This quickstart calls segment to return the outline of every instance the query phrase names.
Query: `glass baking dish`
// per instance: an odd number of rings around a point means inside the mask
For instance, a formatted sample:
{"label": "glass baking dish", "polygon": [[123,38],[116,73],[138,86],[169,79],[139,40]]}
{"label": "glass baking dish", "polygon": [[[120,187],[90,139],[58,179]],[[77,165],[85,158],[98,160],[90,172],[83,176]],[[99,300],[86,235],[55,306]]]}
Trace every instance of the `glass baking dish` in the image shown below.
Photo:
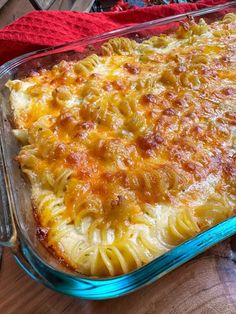
{"label": "glass baking dish", "polygon": [[116,37],[125,36],[140,41],[154,35],[174,30],[180,23],[192,16],[197,20],[203,17],[208,22],[212,22],[220,18],[225,14],[231,12],[236,12],[236,1],[231,1],[230,3],[184,14],[152,21],[117,30],[97,36],[56,47],[46,49],[21,56],[7,63],[0,67],[0,102],[1,106],[0,115],[1,122],[0,135],[1,144],[0,181],[1,186],[0,209],[0,245],[11,247],[13,253],[19,263],[33,279],[56,291],[69,295],[89,299],[104,299],[118,297],[142,287],[153,282],[164,275],[220,241],[236,233],[236,220],[235,216],[196,236],[173,249],[144,266],[130,273],[116,277],[101,279],[83,276],[67,268],[50,253],[44,247],[37,239],[35,222],[30,197],[30,188],[23,178],[15,158],[19,149],[19,144],[12,133],[12,115],[9,100],[9,92],[5,85],[9,79],[21,79],[40,69],[50,68],[62,60],[77,60],[95,52],[99,53],[100,46],[109,39]]}

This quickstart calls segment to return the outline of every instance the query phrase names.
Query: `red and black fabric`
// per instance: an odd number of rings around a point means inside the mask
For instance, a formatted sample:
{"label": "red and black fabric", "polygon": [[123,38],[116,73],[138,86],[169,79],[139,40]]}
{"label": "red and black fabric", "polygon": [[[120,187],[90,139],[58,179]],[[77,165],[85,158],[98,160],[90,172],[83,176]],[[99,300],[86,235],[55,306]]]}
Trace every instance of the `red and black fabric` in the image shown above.
{"label": "red and black fabric", "polygon": [[90,13],[86,13],[66,11],[33,11],[20,18],[13,23],[0,30],[0,64],[24,53],[47,47],[61,44],[77,40],[86,37],[99,34],[105,32],[126,26],[130,26],[147,21],[187,12],[227,2],[226,0],[203,0],[196,3],[176,4],[165,5],[141,8],[137,8],[121,12]]}

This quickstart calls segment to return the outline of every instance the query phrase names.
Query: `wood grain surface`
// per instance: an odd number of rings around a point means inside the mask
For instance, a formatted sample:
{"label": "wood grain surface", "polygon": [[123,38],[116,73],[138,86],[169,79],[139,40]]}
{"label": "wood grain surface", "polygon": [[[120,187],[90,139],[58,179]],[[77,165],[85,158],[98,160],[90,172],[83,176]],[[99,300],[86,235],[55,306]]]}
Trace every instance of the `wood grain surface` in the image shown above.
{"label": "wood grain surface", "polygon": [[8,249],[5,249],[0,277],[0,314],[45,314],[75,313],[86,314],[132,314],[183,314],[187,313],[204,314],[210,314],[214,313],[225,314],[236,314],[236,269],[234,259],[235,257],[236,239],[231,239],[220,244],[205,253],[165,276],[155,283],[129,295],[114,299],[102,301],[88,301],[73,298],[56,293],[40,285],[29,278],[16,262]]}

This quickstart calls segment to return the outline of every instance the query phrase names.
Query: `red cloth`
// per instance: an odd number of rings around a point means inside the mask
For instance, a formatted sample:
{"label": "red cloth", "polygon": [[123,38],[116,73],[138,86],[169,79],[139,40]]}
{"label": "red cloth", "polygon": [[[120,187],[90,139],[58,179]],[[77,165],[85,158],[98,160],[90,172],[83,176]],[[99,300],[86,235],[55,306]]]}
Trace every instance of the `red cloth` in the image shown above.
{"label": "red cloth", "polygon": [[89,36],[98,34],[118,28],[131,25],[155,19],[178,14],[218,4],[227,2],[227,0],[202,0],[196,3],[180,4],[173,4],[142,8],[138,8],[122,12],[88,13],[61,11],[34,11],[29,13],[17,20],[13,23],[0,30],[0,64],[24,53],[50,46],[58,45],[83,38]]}

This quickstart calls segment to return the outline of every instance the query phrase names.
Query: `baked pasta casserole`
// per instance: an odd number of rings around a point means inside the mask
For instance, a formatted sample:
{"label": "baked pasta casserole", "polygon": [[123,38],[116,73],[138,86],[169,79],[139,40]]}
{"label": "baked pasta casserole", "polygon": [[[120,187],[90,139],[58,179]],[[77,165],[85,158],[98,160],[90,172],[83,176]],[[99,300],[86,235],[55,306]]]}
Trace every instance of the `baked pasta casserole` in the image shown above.
{"label": "baked pasta casserole", "polygon": [[208,25],[202,18],[197,24],[193,19],[181,24],[174,34],[154,36],[139,43],[126,37],[112,39],[102,45],[100,52],[75,62],[62,61],[50,70],[43,70],[24,79],[9,81],[10,99],[14,115],[15,126],[14,133],[23,144],[17,158],[23,172],[29,179],[32,186],[32,202],[38,227],[36,231],[39,239],[66,265],[83,274],[99,277],[120,275],[138,268],[202,231],[234,215],[236,206],[236,15],[230,12],[222,20]]}

